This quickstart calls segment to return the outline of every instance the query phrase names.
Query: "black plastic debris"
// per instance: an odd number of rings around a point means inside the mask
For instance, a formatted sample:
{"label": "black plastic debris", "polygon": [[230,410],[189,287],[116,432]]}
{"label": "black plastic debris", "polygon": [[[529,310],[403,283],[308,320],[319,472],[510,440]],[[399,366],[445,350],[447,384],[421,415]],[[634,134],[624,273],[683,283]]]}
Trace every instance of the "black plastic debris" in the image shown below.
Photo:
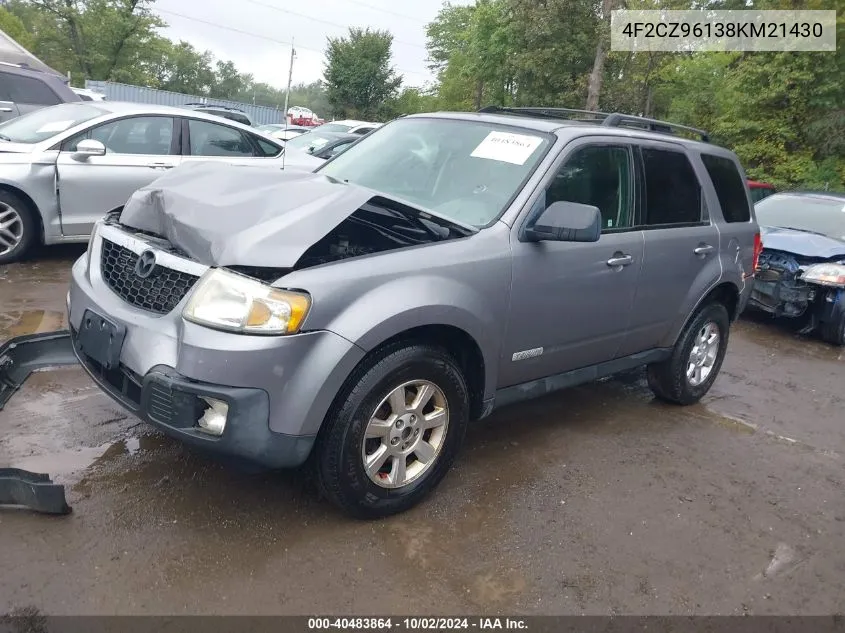
{"label": "black plastic debris", "polygon": [[0,468],[0,506],[5,505],[23,506],[44,514],[64,515],[69,514],[72,509],[66,502],[64,486],[52,482],[49,475],[31,472],[14,468]]}
{"label": "black plastic debris", "polygon": [[77,363],[69,331],[62,330],[51,332],[21,336],[9,340],[0,347],[0,411],[17,390],[21,387],[32,372],[50,367],[73,365]]}

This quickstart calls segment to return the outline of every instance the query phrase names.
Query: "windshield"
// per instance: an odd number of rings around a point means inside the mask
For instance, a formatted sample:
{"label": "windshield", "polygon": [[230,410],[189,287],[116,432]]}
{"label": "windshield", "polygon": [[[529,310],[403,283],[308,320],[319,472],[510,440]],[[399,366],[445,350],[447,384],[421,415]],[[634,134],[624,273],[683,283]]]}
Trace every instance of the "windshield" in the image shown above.
{"label": "windshield", "polygon": [[307,132],[309,133],[300,134],[287,142],[286,146],[294,147],[305,151],[312,150],[316,151],[324,146],[332,140],[332,138],[320,135],[314,132]]}
{"label": "windshield", "polygon": [[548,135],[531,130],[514,131],[506,126],[474,121],[427,118],[403,118],[382,127],[336,157],[318,171],[324,175],[363,186],[407,201],[462,223],[482,228],[495,221],[545,154],[550,142]]}
{"label": "windshield", "polygon": [[839,199],[826,197],[783,195],[775,195],[766,198],[755,205],[756,216],[759,224],[765,226],[790,228],[818,233],[840,240],[845,240],[845,197]]}
{"label": "windshield", "polygon": [[353,126],[345,124],[337,123],[329,123],[320,125],[318,129],[322,132],[330,132],[345,133],[349,131]]}
{"label": "windshield", "polygon": [[97,107],[90,102],[79,102],[59,105],[40,109],[0,124],[0,140],[13,142],[33,144],[49,139],[56,135],[81,123],[108,113],[108,111]]}

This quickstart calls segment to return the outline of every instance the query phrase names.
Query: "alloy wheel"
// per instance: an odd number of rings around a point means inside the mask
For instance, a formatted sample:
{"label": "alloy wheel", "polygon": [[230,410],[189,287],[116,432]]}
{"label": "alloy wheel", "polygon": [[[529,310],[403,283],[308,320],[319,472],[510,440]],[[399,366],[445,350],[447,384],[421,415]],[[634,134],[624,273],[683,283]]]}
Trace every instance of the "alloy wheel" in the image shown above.
{"label": "alloy wheel", "polygon": [[693,387],[697,387],[706,381],[712,372],[718,356],[721,336],[716,322],[708,321],[699,331],[695,338],[688,362],[686,374],[689,384]]}
{"label": "alloy wheel", "polygon": [[19,245],[23,238],[24,228],[22,217],[16,209],[6,203],[0,202],[0,255],[5,255],[11,252]]}
{"label": "alloy wheel", "polygon": [[444,444],[449,422],[448,403],[442,390],[432,382],[425,380],[415,380],[404,383],[392,390],[375,409],[366,427],[362,450],[362,457],[367,476],[377,485],[384,488],[400,488],[418,479],[433,466]]}

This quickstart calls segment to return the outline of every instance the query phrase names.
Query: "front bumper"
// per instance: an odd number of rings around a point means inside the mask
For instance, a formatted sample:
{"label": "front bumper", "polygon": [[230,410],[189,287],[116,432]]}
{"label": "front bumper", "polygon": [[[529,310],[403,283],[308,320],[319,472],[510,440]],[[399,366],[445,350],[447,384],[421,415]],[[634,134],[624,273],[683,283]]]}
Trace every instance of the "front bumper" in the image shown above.
{"label": "front bumper", "polygon": [[[239,461],[271,468],[295,467],[304,462],[313,446],[314,437],[293,436],[272,432],[269,427],[269,396],[262,389],[230,387],[190,380],[167,366],[156,366],[142,377],[123,365],[109,370],[83,353],[76,330],[71,328],[71,338],[78,361],[98,386],[120,404],[140,418],[167,434],[195,448]],[[229,405],[226,426],[222,436],[212,436],[200,430],[196,423],[207,407],[201,397],[205,396],[224,401]]]}

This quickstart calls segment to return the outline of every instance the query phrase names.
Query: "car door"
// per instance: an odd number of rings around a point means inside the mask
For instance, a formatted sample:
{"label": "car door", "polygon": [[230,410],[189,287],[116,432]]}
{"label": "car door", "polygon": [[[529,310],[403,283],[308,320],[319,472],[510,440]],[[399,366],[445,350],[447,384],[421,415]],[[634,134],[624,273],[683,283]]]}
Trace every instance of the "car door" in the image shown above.
{"label": "car door", "polygon": [[[86,235],[92,230],[94,223],[106,213],[125,204],[133,192],[150,183],[168,170],[180,164],[178,120],[173,117],[150,115],[125,117],[93,127],[64,141],[57,162],[57,182],[63,235]],[[107,149],[104,156],[79,157],[75,152],[78,143],[85,139],[99,140]]]}
{"label": "car door", "polygon": [[271,159],[281,157],[282,147],[241,129],[221,123],[199,119],[185,118],[183,125],[183,133],[187,139],[183,149],[183,161],[216,161],[250,165],[267,164]]}
{"label": "car door", "polygon": [[0,123],[14,118],[20,115],[18,108],[11,95],[10,85],[12,74],[0,70]]}
{"label": "car door", "polygon": [[[702,292],[702,286],[719,280],[719,232],[710,219],[699,179],[684,148],[680,145],[645,140],[636,153],[638,170],[641,176],[641,216],[639,220],[645,236],[645,256],[636,301],[631,314],[630,335],[623,348],[623,353],[630,354],[672,344],[665,340],[675,325]],[[702,276],[716,277],[702,282]]]}
{"label": "car door", "polygon": [[521,241],[519,221],[515,224],[512,239],[513,272],[510,310],[499,379],[500,388],[592,365],[615,358],[627,334],[628,316],[634,300],[643,259],[643,233],[635,227],[635,177],[633,147],[616,139],[592,138],[571,144],[544,184],[523,227],[528,225],[550,204],[557,201],[570,201],[599,207],[602,215],[603,230],[598,242],[584,243],[547,241],[538,243]]}

